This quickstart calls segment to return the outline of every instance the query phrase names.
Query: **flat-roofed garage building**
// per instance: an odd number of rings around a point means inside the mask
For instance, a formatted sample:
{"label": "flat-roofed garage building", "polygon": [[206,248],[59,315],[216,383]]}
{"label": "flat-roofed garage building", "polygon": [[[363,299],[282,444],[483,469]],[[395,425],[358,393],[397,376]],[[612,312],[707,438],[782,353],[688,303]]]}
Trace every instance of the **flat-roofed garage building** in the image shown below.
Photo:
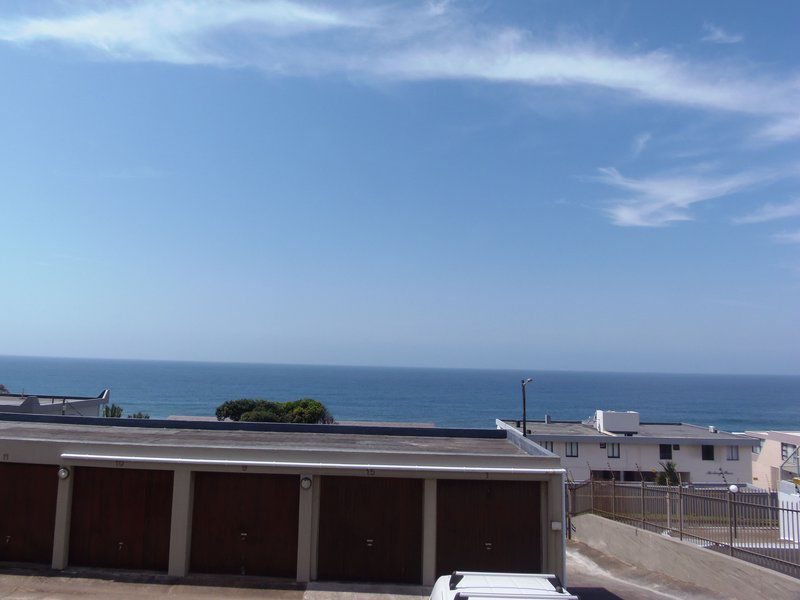
{"label": "flat-roofed garage building", "polygon": [[190,572],[248,574],[311,580],[368,581],[432,584],[437,576],[456,570],[551,572],[564,576],[563,471],[558,458],[513,431],[326,425],[296,425],[130,420],[0,414],[0,560],[50,563],[56,569],[74,566],[161,571],[180,577]]}

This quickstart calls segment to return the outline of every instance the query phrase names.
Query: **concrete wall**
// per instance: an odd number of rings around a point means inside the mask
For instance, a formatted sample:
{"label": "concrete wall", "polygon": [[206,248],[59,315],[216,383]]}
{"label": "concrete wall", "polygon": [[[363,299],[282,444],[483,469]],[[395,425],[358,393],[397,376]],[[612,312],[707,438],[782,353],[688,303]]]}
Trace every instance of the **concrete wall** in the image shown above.
{"label": "concrete wall", "polygon": [[775,491],[777,490],[778,478],[774,477],[775,470],[779,468],[783,461],[781,458],[781,443],[776,440],[768,440],[764,440],[760,454],[752,453],[753,484],[757,486]]}
{"label": "concrete wall", "polygon": [[794,432],[770,432],[746,432],[747,434],[762,439],[762,448],[760,454],[752,453],[753,484],[775,491],[779,487],[780,467],[784,461],[782,457],[781,448],[782,443],[792,444],[800,447],[800,433]]}
{"label": "concrete wall", "polygon": [[750,600],[756,598],[785,599],[797,600],[800,596],[800,580],[776,572],[720,553],[594,515],[584,514],[573,518],[573,539],[626,563],[663,573],[675,579],[690,583],[719,593],[733,600]]}
{"label": "concrete wall", "polygon": [[[562,464],[574,482],[589,479],[589,470],[608,470],[609,466],[615,471],[637,471],[637,464],[642,471],[661,470],[658,444],[620,443],[620,458],[608,458],[608,448],[600,448],[599,441],[579,442],[579,454],[578,458],[566,456],[565,443],[556,441],[553,445],[553,452],[562,458]],[[673,460],[679,472],[689,472],[693,483],[724,483],[718,471],[722,468],[728,483],[752,483],[751,446],[739,445],[739,460],[727,460],[727,446],[721,445],[715,446],[715,461],[702,461],[701,445],[680,443],[680,450],[672,450]],[[542,444],[534,435],[533,439],[538,443]]]}

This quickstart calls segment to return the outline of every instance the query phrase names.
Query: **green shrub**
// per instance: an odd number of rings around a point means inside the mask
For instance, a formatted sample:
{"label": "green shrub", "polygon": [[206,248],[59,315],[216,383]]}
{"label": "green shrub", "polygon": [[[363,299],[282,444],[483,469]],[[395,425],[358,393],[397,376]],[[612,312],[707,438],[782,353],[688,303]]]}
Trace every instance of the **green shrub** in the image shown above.
{"label": "green shrub", "polygon": [[102,416],[108,418],[120,418],[123,413],[122,407],[112,403],[109,407],[107,404],[103,406],[103,411]]}
{"label": "green shrub", "polygon": [[241,415],[240,422],[284,422],[281,414],[280,414],[275,410],[271,408],[266,409],[258,408]]}
{"label": "green shrub", "polygon": [[142,412],[137,412],[128,416],[127,418],[131,419],[150,419],[150,415],[148,413]]}
{"label": "green shrub", "polygon": [[225,402],[216,409],[216,418],[221,421],[228,419],[235,421],[239,421],[242,415],[255,409],[257,401],[250,399],[241,399],[239,400],[233,400]]}
{"label": "green shrub", "polygon": [[284,403],[287,409],[286,414],[286,421],[294,423],[322,423],[326,422],[326,416],[329,416],[328,412],[322,403],[312,399],[301,399],[297,401]]}
{"label": "green shrub", "polygon": [[303,399],[287,402],[276,402],[260,399],[239,399],[225,402],[216,409],[216,416],[219,421],[229,419],[233,421],[254,422],[301,423],[315,424],[320,423],[334,423],[333,418],[323,404],[313,399]]}

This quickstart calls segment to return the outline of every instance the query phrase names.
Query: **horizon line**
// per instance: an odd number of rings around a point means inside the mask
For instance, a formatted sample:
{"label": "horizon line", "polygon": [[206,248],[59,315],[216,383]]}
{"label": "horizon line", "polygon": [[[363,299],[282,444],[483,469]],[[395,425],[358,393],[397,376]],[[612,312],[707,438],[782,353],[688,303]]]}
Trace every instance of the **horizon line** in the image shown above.
{"label": "horizon line", "polygon": [[151,362],[190,364],[229,365],[307,367],[358,368],[367,369],[432,370],[519,372],[537,373],[578,373],[620,375],[663,375],[686,376],[743,377],[775,377],[800,378],[800,373],[732,373],[689,371],[615,370],[538,368],[527,369],[514,367],[501,368],[495,367],[434,366],[404,365],[334,364],[330,363],[276,362],[230,360],[177,359],[173,358],[135,358],[75,356],[30,355],[0,354],[0,358],[73,360],[127,362]]}

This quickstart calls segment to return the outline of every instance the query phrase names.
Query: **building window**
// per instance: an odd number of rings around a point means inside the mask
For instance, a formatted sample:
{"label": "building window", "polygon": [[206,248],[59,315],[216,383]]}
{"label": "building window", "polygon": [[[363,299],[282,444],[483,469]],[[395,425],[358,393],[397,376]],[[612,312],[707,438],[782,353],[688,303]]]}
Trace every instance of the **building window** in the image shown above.
{"label": "building window", "polygon": [[796,450],[796,446],[792,444],[785,443],[781,443],[781,457],[783,461],[787,460],[794,452]]}
{"label": "building window", "polygon": [[659,444],[659,456],[660,460],[672,460],[672,446],[669,444]]}
{"label": "building window", "polygon": [[566,442],[565,455],[567,457],[578,457],[579,455],[578,442]]}
{"label": "building window", "polygon": [[608,443],[607,448],[607,458],[620,458],[620,443]]}
{"label": "building window", "polygon": [[738,446],[727,446],[727,460],[732,461],[739,461],[739,450]]}
{"label": "building window", "polygon": [[714,461],[714,445],[701,445],[702,460],[707,461]]}
{"label": "building window", "polygon": [[760,454],[762,450],[763,444],[763,440],[759,439],[757,445],[752,446],[752,453],[755,454]]}
{"label": "building window", "polygon": [[554,450],[554,442],[552,441],[542,441],[541,444],[543,448],[551,452],[555,451]]}

